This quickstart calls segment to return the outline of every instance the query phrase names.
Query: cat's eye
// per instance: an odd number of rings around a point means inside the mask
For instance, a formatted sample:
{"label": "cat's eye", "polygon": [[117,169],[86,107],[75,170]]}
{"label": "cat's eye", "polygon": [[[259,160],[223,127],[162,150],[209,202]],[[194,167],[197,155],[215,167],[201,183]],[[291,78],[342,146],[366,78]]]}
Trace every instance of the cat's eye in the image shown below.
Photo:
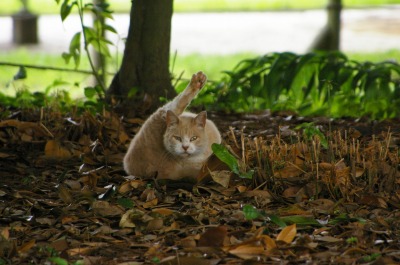
{"label": "cat's eye", "polygon": [[198,137],[196,136],[192,136],[194,137],[191,137],[190,141],[194,141],[198,139]]}
{"label": "cat's eye", "polygon": [[178,136],[173,136],[174,139],[180,142],[182,141],[182,138]]}

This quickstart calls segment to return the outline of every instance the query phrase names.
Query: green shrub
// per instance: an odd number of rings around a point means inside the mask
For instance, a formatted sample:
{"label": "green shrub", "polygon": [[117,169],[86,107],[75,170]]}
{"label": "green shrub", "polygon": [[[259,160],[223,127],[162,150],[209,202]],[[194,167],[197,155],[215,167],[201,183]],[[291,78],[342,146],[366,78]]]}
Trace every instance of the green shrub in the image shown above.
{"label": "green shrub", "polygon": [[358,62],[350,60],[341,52],[332,53],[310,53],[303,55],[299,55],[292,53],[273,53],[251,59],[243,60],[231,71],[226,71],[226,77],[204,93],[195,103],[200,104],[212,104],[214,109],[219,110],[242,112],[256,111],[261,109],[282,110],[293,110],[298,112],[302,115],[324,115],[335,117],[368,115],[372,118],[384,119],[399,116],[400,108],[400,65],[391,61],[377,63],[365,62]]}

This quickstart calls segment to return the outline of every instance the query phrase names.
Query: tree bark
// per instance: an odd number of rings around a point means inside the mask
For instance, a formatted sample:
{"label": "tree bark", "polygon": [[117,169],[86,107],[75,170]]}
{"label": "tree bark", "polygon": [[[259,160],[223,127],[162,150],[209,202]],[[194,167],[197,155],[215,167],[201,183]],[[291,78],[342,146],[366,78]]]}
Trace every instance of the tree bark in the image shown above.
{"label": "tree bark", "polygon": [[[169,69],[169,61],[171,30],[171,22],[173,10],[173,0],[132,0],[132,5],[130,15],[130,24],[122,62],[119,71],[114,78],[110,86],[107,94],[108,98],[120,102],[119,106],[125,114],[134,112],[149,113],[155,110],[160,104],[159,98],[162,97],[170,98],[174,96],[175,92],[171,84]],[[128,98],[128,95],[132,94],[132,89],[137,90],[134,97]]]}

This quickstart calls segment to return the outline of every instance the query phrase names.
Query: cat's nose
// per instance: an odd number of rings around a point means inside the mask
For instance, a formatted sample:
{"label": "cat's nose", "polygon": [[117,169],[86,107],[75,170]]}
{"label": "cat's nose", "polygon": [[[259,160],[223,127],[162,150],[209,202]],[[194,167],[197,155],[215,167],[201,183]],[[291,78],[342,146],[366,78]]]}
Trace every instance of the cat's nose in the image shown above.
{"label": "cat's nose", "polygon": [[187,150],[189,147],[190,146],[182,145],[182,147],[186,152]]}

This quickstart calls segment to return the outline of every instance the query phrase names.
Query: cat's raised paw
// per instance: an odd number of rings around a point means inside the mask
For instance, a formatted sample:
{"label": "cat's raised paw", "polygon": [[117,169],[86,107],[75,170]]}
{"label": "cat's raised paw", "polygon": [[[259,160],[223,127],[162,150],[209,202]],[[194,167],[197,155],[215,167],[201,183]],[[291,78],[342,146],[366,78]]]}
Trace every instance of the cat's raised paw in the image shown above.
{"label": "cat's raised paw", "polygon": [[193,75],[190,82],[190,86],[194,89],[199,90],[205,85],[207,78],[207,76],[201,71],[197,72],[199,73],[193,74]]}

